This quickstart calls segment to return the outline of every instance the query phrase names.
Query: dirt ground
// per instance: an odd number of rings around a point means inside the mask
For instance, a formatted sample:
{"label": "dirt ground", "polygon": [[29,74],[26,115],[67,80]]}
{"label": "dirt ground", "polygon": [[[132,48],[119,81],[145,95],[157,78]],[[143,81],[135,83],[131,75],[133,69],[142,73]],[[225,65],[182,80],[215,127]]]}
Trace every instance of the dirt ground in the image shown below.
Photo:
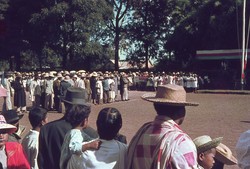
{"label": "dirt ground", "polygon": [[[187,112],[185,120],[181,127],[192,138],[202,135],[209,135],[213,138],[223,136],[223,143],[227,145],[236,157],[235,146],[241,133],[249,129],[250,129],[250,95],[230,94],[215,94],[187,93],[187,100],[197,102],[201,105],[194,107],[186,107]],[[114,103],[103,105],[92,105],[92,109],[89,120],[89,125],[96,129],[95,122],[99,111],[105,107],[113,107],[118,108],[122,114],[123,121],[123,125],[120,133],[126,135],[129,143],[138,129],[146,122],[153,120],[156,114],[152,103],[143,100],[139,97],[146,92],[139,91],[130,91],[129,95],[130,99],[129,101],[119,101]],[[49,120],[52,121],[61,117],[64,114],[53,112],[49,112]],[[26,132],[31,128],[26,113],[20,123],[27,127]],[[226,169],[237,169],[237,166],[225,166]],[[31,101],[27,101],[29,107]],[[2,99],[1,97],[0,102],[1,104]]]}

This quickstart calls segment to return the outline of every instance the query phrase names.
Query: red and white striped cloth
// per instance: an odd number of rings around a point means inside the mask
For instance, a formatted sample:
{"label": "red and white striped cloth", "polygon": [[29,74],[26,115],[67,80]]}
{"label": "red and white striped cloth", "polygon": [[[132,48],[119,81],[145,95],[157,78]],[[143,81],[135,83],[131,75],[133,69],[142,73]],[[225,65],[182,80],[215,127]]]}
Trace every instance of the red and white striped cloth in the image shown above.
{"label": "red and white striped cloth", "polygon": [[179,125],[172,120],[167,117],[163,116],[156,116],[155,120],[152,122],[144,124],[131,141],[129,146],[128,153],[128,163],[127,169],[170,169],[174,168],[179,169],[184,169],[197,168],[198,165],[197,160],[197,151],[195,146],[191,138],[185,133],[180,129]]}
{"label": "red and white striped cloth", "polygon": [[6,97],[7,95],[7,91],[1,84],[0,89],[0,97]]}

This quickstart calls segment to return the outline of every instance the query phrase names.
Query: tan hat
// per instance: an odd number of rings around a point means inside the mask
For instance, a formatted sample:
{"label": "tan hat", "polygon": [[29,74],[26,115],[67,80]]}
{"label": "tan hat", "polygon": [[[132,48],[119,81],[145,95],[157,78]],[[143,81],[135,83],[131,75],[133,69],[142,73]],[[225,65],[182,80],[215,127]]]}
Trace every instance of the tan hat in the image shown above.
{"label": "tan hat", "polygon": [[92,75],[93,76],[95,77],[98,76],[97,72],[93,72]]}
{"label": "tan hat", "polygon": [[45,73],[44,77],[47,78],[45,77],[49,77],[49,73]]}
{"label": "tan hat", "polygon": [[204,136],[200,136],[194,139],[193,141],[196,146],[198,154],[199,153],[200,153],[204,152],[213,148],[216,148],[220,143],[222,139],[222,137],[214,138],[216,139],[211,139],[211,137],[207,135],[202,135]]}
{"label": "tan hat", "polygon": [[84,70],[79,70],[78,73],[86,73],[86,71]]}
{"label": "tan hat", "polygon": [[58,73],[57,76],[58,78],[62,78],[63,77],[61,73]]}
{"label": "tan hat", "polygon": [[49,75],[49,77],[54,77],[54,76],[53,72],[50,72]]}
{"label": "tan hat", "polygon": [[151,102],[163,104],[175,106],[196,106],[200,105],[198,103],[186,102],[186,93],[185,89],[181,86],[172,84],[169,84],[165,85],[160,85],[157,87],[157,91],[156,94],[148,93],[143,95],[142,98],[146,100]]}
{"label": "tan hat", "polygon": [[1,133],[9,133],[7,134],[14,133],[15,132],[17,128],[13,125],[6,123],[6,121],[3,115],[0,115],[0,129]]}
{"label": "tan hat", "polygon": [[229,165],[233,165],[237,164],[237,159],[232,155],[232,151],[225,145],[221,143],[216,147],[216,153],[215,157],[216,159],[224,164]]}

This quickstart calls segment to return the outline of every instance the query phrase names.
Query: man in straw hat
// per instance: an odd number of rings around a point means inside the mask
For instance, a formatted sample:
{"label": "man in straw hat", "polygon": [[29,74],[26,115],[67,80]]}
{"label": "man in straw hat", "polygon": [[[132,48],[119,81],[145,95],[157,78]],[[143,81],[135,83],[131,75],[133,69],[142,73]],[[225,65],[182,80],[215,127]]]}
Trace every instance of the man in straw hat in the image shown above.
{"label": "man in straw hat", "polygon": [[157,115],[154,120],[143,125],[135,135],[131,141],[128,150],[128,169],[149,169],[153,168],[155,169],[176,168],[178,169],[195,168],[197,167],[197,153],[196,148],[191,138],[183,131],[181,129],[179,125],[181,125],[185,117],[186,112],[185,110],[185,106],[196,106],[199,104],[197,103],[186,102],[186,93],[183,87],[177,85],[170,84],[166,85],[162,85],[158,86],[156,94],[146,94],[141,97],[146,100],[154,103],[154,107],[157,113]]}
{"label": "man in straw hat", "polygon": [[[73,87],[69,87],[64,98],[62,98],[63,103],[64,101],[65,108],[65,112],[64,116],[60,119],[49,123],[41,127],[39,138],[39,148],[38,161],[39,169],[60,169],[59,165],[60,161],[60,157],[61,149],[63,143],[64,137],[68,131],[72,129],[72,125],[71,125],[69,117],[70,117],[71,108],[76,105],[89,106],[90,106],[87,102],[87,92],[85,89]],[[93,129],[89,127],[88,127],[83,130],[82,129],[84,135],[89,136],[90,137],[84,137],[84,141],[88,141],[92,139],[93,138],[97,138],[98,136],[97,132]]]}
{"label": "man in straw hat", "polygon": [[23,151],[22,146],[20,143],[16,142],[8,142],[8,134],[10,134],[16,131],[17,128],[14,126],[10,124],[6,123],[6,121],[3,115],[0,115],[0,168],[7,169],[16,169],[20,168],[27,169],[31,168],[27,160]]}
{"label": "man in straw hat", "polygon": [[215,162],[214,157],[215,159],[216,150],[215,148],[219,145],[222,139],[222,137],[220,137],[213,139],[209,136],[205,135],[197,137],[193,140],[195,145],[196,145],[197,151],[198,168],[201,169],[211,169],[213,166]]}

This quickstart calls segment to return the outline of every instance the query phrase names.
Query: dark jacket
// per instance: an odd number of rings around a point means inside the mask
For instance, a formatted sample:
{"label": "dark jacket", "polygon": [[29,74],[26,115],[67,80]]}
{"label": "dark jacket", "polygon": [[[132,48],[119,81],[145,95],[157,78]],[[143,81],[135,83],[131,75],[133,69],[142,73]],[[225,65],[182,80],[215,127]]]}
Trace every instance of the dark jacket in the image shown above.
{"label": "dark jacket", "polygon": [[[39,148],[38,161],[39,169],[60,169],[59,165],[60,161],[61,146],[62,146],[64,139],[65,134],[73,127],[63,118],[60,119],[49,123],[42,127],[40,131],[39,138]],[[98,136],[97,132],[93,129],[89,127],[86,129],[84,129],[84,132],[92,138],[97,138]],[[90,141],[88,140],[83,140],[86,141]]]}
{"label": "dark jacket", "polygon": [[14,106],[19,107],[25,107],[26,105],[26,96],[25,89],[21,81],[22,80],[15,80],[12,84],[12,86],[14,90]]}
{"label": "dark jacket", "polygon": [[60,83],[60,87],[59,88],[60,92],[60,96],[63,96],[61,97],[65,96],[66,92],[69,87],[71,87],[71,85],[68,81],[62,80]]}

